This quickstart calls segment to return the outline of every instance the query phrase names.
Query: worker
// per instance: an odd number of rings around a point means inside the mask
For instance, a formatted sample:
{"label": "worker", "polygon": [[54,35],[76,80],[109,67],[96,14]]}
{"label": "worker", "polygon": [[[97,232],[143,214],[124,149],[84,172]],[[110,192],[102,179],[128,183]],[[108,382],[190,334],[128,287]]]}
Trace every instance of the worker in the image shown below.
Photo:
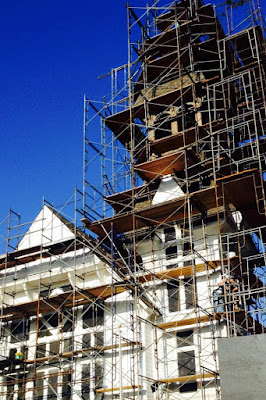
{"label": "worker", "polygon": [[13,372],[13,371],[15,368],[15,354],[17,353],[17,349],[16,348],[14,349],[10,349],[9,354],[10,365],[9,366],[9,372]]}
{"label": "worker", "polygon": [[227,284],[227,279],[226,277],[222,277],[222,280],[219,282],[217,284],[218,288],[213,291],[213,299],[214,313],[223,313],[224,311],[224,298],[225,288],[225,284]]}
{"label": "worker", "polygon": [[237,281],[235,279],[233,275],[229,275],[227,278],[227,282],[225,288],[226,286],[226,291],[228,295],[229,307],[230,310],[237,311],[239,310],[239,285]]}

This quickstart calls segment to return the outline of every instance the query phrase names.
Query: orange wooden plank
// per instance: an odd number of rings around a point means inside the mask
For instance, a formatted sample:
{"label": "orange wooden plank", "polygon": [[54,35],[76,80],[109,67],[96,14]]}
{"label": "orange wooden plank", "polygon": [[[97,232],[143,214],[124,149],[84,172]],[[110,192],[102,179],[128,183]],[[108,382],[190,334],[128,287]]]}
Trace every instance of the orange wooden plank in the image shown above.
{"label": "orange wooden plank", "polygon": [[[120,388],[118,387],[114,387],[112,388],[108,388],[96,389],[96,392],[99,393],[105,393],[112,392],[120,390]],[[122,389],[124,391],[129,390],[140,389],[141,387],[142,386],[138,386],[132,385],[134,386],[123,386]]]}
{"label": "orange wooden plank", "polygon": [[204,263],[198,264],[194,266],[193,265],[189,266],[182,267],[178,267],[170,269],[152,273],[142,275],[138,277],[138,282],[143,283],[147,281],[151,281],[154,279],[159,279],[163,280],[168,279],[177,278],[181,276],[191,276],[195,273],[198,273],[203,271],[207,271],[207,269],[215,269],[220,266],[221,266],[221,260],[216,260],[218,261],[208,261],[208,263]]}
{"label": "orange wooden plank", "polygon": [[160,179],[165,175],[172,174],[176,171],[183,171],[185,167],[185,160],[184,151],[178,151],[174,153],[166,156],[156,158],[155,160],[142,163],[135,166],[135,170],[137,174],[141,176],[141,178],[147,181],[160,178]]}
{"label": "orange wooden plank", "polygon": [[[158,382],[163,383],[172,383],[177,382],[184,383],[194,381],[201,379],[205,379],[212,378],[216,377],[212,374],[208,373],[204,374],[200,374],[184,376],[176,377],[172,378],[162,379]],[[215,373],[218,374],[218,373],[219,372]]]}
{"label": "orange wooden plank", "polygon": [[157,324],[157,327],[165,330],[166,329],[174,328],[177,327],[181,327],[198,323],[203,323],[208,322],[210,321],[210,317],[208,315],[197,318],[195,318],[185,319],[177,321],[172,321],[160,324]]}

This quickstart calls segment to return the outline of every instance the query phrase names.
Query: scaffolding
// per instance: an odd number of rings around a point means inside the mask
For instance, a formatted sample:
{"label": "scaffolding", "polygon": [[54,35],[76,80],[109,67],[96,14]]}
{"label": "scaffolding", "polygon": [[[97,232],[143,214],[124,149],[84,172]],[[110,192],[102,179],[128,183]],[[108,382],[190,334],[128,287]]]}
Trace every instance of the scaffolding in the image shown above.
{"label": "scaffolding", "polygon": [[[0,384],[0,398],[7,399],[176,399],[221,399],[219,361],[217,354],[217,338],[265,333],[266,225],[265,175],[266,171],[265,142],[265,38],[259,2],[255,0],[244,1],[239,9],[228,1],[220,6],[205,5],[202,0],[186,0],[171,2],[156,0],[145,7],[127,7],[128,25],[128,62],[105,75],[111,78],[111,95],[97,103],[84,98],[84,114],[83,191],[77,190],[64,206],[56,207],[44,200],[39,216],[28,224],[21,224],[20,215],[11,210],[1,226],[8,225],[3,254],[0,259],[1,301],[0,368],[2,372]],[[99,129],[99,141],[95,133]]]}

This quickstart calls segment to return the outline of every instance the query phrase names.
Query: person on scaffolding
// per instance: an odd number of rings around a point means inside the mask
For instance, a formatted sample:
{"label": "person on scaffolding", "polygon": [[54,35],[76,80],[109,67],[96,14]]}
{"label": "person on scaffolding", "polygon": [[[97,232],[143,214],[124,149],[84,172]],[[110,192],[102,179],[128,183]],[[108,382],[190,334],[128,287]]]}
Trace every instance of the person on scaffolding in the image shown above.
{"label": "person on scaffolding", "polygon": [[233,275],[229,275],[227,279],[226,287],[226,291],[228,296],[229,308],[230,311],[239,311],[239,294],[235,293],[238,292],[239,292],[239,285],[235,279]]}
{"label": "person on scaffolding", "polygon": [[224,300],[225,288],[225,284],[227,284],[227,278],[223,276],[222,281],[218,282],[217,286],[219,286],[213,292],[213,301],[214,313],[217,314],[217,313],[221,314],[225,311],[224,306]]}

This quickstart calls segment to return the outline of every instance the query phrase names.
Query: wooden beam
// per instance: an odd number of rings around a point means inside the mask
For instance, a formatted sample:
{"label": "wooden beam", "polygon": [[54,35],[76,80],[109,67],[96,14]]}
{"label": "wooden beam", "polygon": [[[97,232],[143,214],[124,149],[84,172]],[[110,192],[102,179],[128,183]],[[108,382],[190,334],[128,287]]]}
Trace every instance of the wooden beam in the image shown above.
{"label": "wooden beam", "polygon": [[157,327],[165,330],[167,329],[192,325],[199,323],[205,323],[210,321],[210,316],[206,315],[203,316],[198,318],[183,319],[178,321],[172,321],[160,324],[157,324]]}
{"label": "wooden beam", "polygon": [[[141,283],[144,283],[148,281],[152,281],[154,279],[166,280],[167,279],[177,278],[181,276],[192,276],[197,273],[201,272],[206,271],[211,268],[213,271],[223,264],[221,260],[216,261],[205,261],[207,262],[195,265],[196,266],[190,265],[191,266],[178,267],[170,269],[152,273],[148,273],[140,276],[136,279]],[[232,265],[235,265],[235,261],[238,261],[238,257],[233,257],[230,261],[230,265],[232,259]],[[228,262],[225,258],[224,263]]]}
{"label": "wooden beam", "polygon": [[[177,377],[165,379],[159,380],[159,383],[173,383],[175,382],[184,383],[198,380],[199,379],[203,379],[212,378],[216,377],[212,374],[208,373],[204,374],[202,374],[183,376]],[[220,373],[216,372],[216,376],[217,375]]]}
{"label": "wooden beam", "polygon": [[[113,387],[115,388],[97,389],[96,388],[96,393],[106,393],[120,390],[120,387]],[[141,386],[134,385],[132,386],[123,386],[122,389],[123,391],[127,391],[137,389],[141,389]]]}

